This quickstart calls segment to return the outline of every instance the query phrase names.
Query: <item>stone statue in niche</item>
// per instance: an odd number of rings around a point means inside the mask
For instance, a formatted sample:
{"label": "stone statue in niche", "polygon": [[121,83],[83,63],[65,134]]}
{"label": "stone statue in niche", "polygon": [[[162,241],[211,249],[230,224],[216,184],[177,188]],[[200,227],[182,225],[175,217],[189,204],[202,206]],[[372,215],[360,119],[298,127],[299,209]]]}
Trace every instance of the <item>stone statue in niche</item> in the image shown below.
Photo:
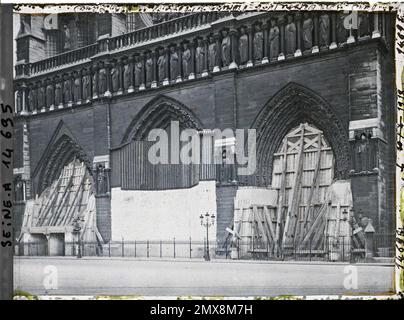
{"label": "stone statue in niche", "polygon": [[22,91],[20,90],[17,91],[16,99],[16,103],[17,111],[21,111],[22,109]]}
{"label": "stone statue in niche", "polygon": [[123,69],[123,88],[126,92],[131,84],[130,81],[130,68],[129,64],[124,64]]}
{"label": "stone statue in niche", "polygon": [[[153,60],[152,56],[150,52],[147,52],[146,57],[146,61],[145,65],[146,71],[146,81],[147,83],[151,83],[153,80]],[[137,66],[138,68],[138,63]]]}
{"label": "stone statue in niche", "polygon": [[302,27],[303,43],[303,50],[310,50],[313,46],[313,30],[314,26],[313,21],[310,17],[308,13],[304,13],[304,18]]}
{"label": "stone statue in niche", "polygon": [[347,16],[347,14],[345,14],[339,13],[337,16],[337,29],[336,27],[337,35],[337,39],[338,43],[344,43],[347,41],[348,33],[349,31],[345,28],[344,23],[345,19]]}
{"label": "stone statue in niche", "polygon": [[203,47],[203,44],[202,39],[198,38],[197,41],[197,45],[195,53],[196,65],[196,72],[197,74],[201,74],[204,68],[204,59],[205,51]]}
{"label": "stone statue in niche", "polygon": [[114,64],[111,69],[110,74],[111,74],[112,92],[117,92],[119,89],[119,70],[117,65],[115,64]]}
{"label": "stone statue in niche", "polygon": [[104,195],[109,193],[109,180],[108,171],[110,171],[106,169],[104,164],[99,164],[96,169],[97,177],[97,186],[96,191],[97,189],[97,195]]}
{"label": "stone statue in niche", "polygon": [[28,106],[29,110],[34,111],[32,110],[36,109],[35,103],[34,100],[34,93],[35,89],[31,88],[29,91],[28,96]]}
{"label": "stone statue in niche", "polygon": [[57,81],[55,85],[55,105],[57,105],[57,106],[63,103],[62,100],[62,86],[60,81]]}
{"label": "stone statue in niche", "polygon": [[217,45],[215,40],[213,36],[211,34],[209,37],[208,54],[208,59],[209,69],[211,72],[216,65],[217,67]]}
{"label": "stone statue in niche", "polygon": [[70,31],[67,25],[65,25],[63,26],[64,40],[64,50],[66,51],[71,49],[71,42]]}
{"label": "stone statue in niche", "polygon": [[171,46],[170,49],[170,72],[171,80],[175,80],[179,75],[179,57],[176,49],[175,46]]}
{"label": "stone statue in niche", "polygon": [[287,17],[287,24],[285,29],[286,49],[286,54],[293,54],[296,50],[296,38],[297,40],[296,33],[297,35],[296,26],[294,22],[293,23],[293,18],[290,14]]}
{"label": "stone statue in niche", "polygon": [[240,64],[244,64],[247,63],[248,59],[248,34],[247,36],[245,27],[241,27],[240,29],[239,48],[238,47],[239,50]]}
{"label": "stone statue in niche", "polygon": [[280,52],[279,51],[279,28],[276,23],[276,21],[275,19],[271,19],[271,27],[269,33],[269,39],[270,57],[271,59],[275,59],[278,58]]}
{"label": "stone statue in niche", "polygon": [[80,101],[81,100],[80,87],[81,85],[79,76],[76,74],[75,73],[74,79],[73,86],[74,84],[73,91],[73,101],[76,102]]}
{"label": "stone statue in niche", "polygon": [[98,96],[99,90],[98,75],[98,71],[95,67],[93,70],[92,81],[92,93],[94,97],[97,96]]}
{"label": "stone statue in niche", "polygon": [[99,93],[100,95],[104,95],[107,90],[107,77],[106,70],[103,66],[99,71],[99,83],[98,87],[99,89]]}
{"label": "stone statue in niche", "polygon": [[263,58],[263,38],[264,38],[262,30],[260,24],[256,24],[255,27],[254,37],[253,41],[254,55],[254,60],[257,61],[261,61]]}
{"label": "stone statue in niche", "polygon": [[167,78],[166,71],[166,58],[164,52],[164,48],[163,50],[162,48],[158,50],[159,55],[157,63],[158,69],[158,80],[161,82],[165,79]]}
{"label": "stone statue in niche", "polygon": [[355,144],[356,160],[355,166],[356,172],[364,172],[371,171],[375,165],[373,160],[374,156],[374,153],[372,149],[371,138],[372,136],[370,132],[363,132],[356,135],[355,138]]}
{"label": "stone statue in niche", "polygon": [[45,106],[45,89],[43,85],[39,85],[41,86],[38,89],[38,108],[44,108]]}
{"label": "stone statue in niche", "polygon": [[17,176],[14,183],[15,187],[14,186],[15,196],[15,200],[16,202],[23,201],[24,199],[24,181],[22,181],[20,176]]}
{"label": "stone statue in niche", "polygon": [[46,88],[46,95],[47,107],[52,107],[50,106],[54,105],[54,100],[53,85],[49,82]]}
{"label": "stone statue in niche", "polygon": [[67,77],[66,77],[63,85],[63,89],[64,103],[68,103],[71,102],[71,82],[69,78]]}
{"label": "stone statue in niche", "polygon": [[[142,59],[140,56],[136,56],[135,60],[134,77],[135,82],[135,86],[138,87],[142,84],[142,80],[143,64]],[[145,81],[150,82],[152,78],[152,74],[149,74],[150,78]],[[147,70],[148,72],[152,71],[152,67],[151,69],[150,67],[151,70]],[[151,63],[151,68],[152,66],[152,64]]]}
{"label": "stone statue in niche", "polygon": [[86,71],[83,77],[82,84],[82,91],[83,99],[86,101],[90,100],[91,96],[90,85],[90,76],[87,71]]}
{"label": "stone statue in niche", "polygon": [[363,37],[371,35],[370,34],[369,21],[369,17],[367,13],[363,12],[359,13],[358,16],[359,24],[358,22],[359,28],[359,37]]}
{"label": "stone statue in niche", "polygon": [[184,78],[187,78],[189,75],[191,71],[191,52],[189,48],[187,43],[184,43],[183,46],[182,58],[182,62],[183,74]]}
{"label": "stone statue in niche", "polygon": [[328,15],[326,14],[322,14],[319,18],[319,23],[320,45],[321,47],[325,47],[329,45],[330,41],[330,19]]}
{"label": "stone statue in niche", "polygon": [[230,37],[227,31],[228,30],[223,30],[222,33],[221,51],[222,57],[222,64],[224,67],[229,65],[231,61],[230,51],[231,49],[231,42]]}

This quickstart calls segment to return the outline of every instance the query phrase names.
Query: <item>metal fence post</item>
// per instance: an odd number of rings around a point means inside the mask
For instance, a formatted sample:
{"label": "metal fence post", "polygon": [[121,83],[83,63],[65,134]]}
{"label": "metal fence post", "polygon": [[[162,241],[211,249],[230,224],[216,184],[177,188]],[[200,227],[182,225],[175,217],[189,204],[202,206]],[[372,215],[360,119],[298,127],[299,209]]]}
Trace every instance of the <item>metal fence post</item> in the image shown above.
{"label": "metal fence post", "polygon": [[162,258],[162,242],[160,239],[160,258]]}
{"label": "metal fence post", "polygon": [[137,248],[136,243],[136,239],[134,242],[134,255],[136,259],[136,255],[137,251],[136,253]]}
{"label": "metal fence post", "polygon": [[310,239],[309,244],[309,261],[313,260],[312,259],[312,239]]}
{"label": "metal fence post", "polygon": [[189,252],[190,256],[190,259],[192,259],[192,245],[191,236],[189,239],[189,244],[190,254]]}
{"label": "metal fence post", "polygon": [[109,241],[108,247],[109,257],[111,257],[111,241]]}
{"label": "metal fence post", "polygon": [[147,240],[147,258],[149,258],[149,240]]}

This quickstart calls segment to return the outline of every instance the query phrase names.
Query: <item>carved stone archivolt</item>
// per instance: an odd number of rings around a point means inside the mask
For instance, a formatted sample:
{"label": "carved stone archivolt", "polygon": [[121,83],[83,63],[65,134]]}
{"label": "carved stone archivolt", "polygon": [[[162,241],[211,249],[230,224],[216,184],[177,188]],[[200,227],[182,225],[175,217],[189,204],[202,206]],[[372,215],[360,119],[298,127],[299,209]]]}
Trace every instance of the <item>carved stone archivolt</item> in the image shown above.
{"label": "carved stone archivolt", "polygon": [[249,183],[268,186],[271,182],[273,163],[273,156],[276,151],[282,142],[283,137],[293,128],[304,122],[310,123],[322,130],[326,139],[330,144],[336,158],[335,171],[334,177],[339,178],[343,178],[347,176],[350,168],[350,148],[348,140],[347,130],[343,125],[336,112],[323,98],[309,89],[301,85],[294,83],[290,83],[277,93],[263,108],[251,126],[257,130],[257,171],[255,179]]}
{"label": "carved stone archivolt", "polygon": [[181,127],[200,130],[204,127],[201,122],[191,110],[181,103],[171,98],[164,96],[158,96],[143,107],[130,123],[122,140],[122,144],[123,144],[131,140],[146,140],[147,136],[151,129],[158,128],[164,128],[172,121],[179,121]]}
{"label": "carved stone archivolt", "polygon": [[49,146],[40,163],[40,168],[35,169],[33,176],[38,172],[36,193],[39,194],[58,178],[59,175],[64,166],[70,162],[75,158],[85,163],[88,170],[92,174],[91,162],[79,144],[75,142],[72,138],[65,134],[63,134],[50,146]]}

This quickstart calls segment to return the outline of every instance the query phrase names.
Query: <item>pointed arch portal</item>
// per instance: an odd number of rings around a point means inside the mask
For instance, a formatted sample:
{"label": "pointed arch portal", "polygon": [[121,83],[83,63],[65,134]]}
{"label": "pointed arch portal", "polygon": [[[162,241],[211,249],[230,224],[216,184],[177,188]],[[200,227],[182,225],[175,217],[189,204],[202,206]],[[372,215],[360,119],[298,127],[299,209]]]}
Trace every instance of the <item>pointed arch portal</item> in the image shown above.
{"label": "pointed arch portal", "polygon": [[324,136],[330,145],[334,153],[335,159],[334,176],[337,178],[343,178],[347,177],[350,165],[348,130],[333,108],[320,96],[304,86],[294,83],[290,83],[282,89],[265,105],[252,124],[252,128],[257,129],[257,171],[252,183],[259,186],[268,186],[271,184],[274,161],[274,154],[281,144],[283,139],[290,130],[298,126],[302,123],[309,123],[323,131]]}

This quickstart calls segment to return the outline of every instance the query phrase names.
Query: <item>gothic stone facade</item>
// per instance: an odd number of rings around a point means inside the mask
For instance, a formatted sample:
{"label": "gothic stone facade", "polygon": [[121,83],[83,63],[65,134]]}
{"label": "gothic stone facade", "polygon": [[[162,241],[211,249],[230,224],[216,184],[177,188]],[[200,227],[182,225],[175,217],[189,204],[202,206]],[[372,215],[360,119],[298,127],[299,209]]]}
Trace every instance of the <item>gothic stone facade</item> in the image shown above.
{"label": "gothic stone facade", "polygon": [[[393,34],[394,16],[387,14],[360,14],[358,27],[350,30],[343,29],[344,15],[331,12],[292,13],[274,12],[242,14],[195,13],[114,36],[114,25],[124,28],[122,16],[110,15],[101,17],[108,22],[94,43],[76,42],[74,47],[59,45],[59,55],[46,57],[45,35],[41,34],[44,16],[24,16],[18,45],[15,85],[16,93],[15,159],[16,203],[21,221],[25,201],[38,195],[57,178],[63,168],[74,156],[84,162],[97,185],[97,225],[106,243],[111,237],[111,188],[123,186],[122,165],[117,154],[132,140],[142,140],[151,128],[164,126],[171,120],[178,120],[181,126],[202,129],[224,128],[257,129],[257,171],[250,177],[237,177],[232,169],[228,178],[222,178],[224,167],[202,174],[190,182],[172,181],[170,188],[188,187],[202,180],[216,180],[217,237],[222,238],[233,217],[235,191],[241,186],[267,186],[271,184],[273,157],[286,134],[301,123],[307,122],[322,130],[333,151],[335,159],[334,176],[342,179],[351,178],[354,210],[372,219],[377,232],[391,232],[394,221],[394,170],[395,146],[394,127]],[[161,185],[137,185],[138,189],[165,188]],[[69,37],[69,33],[60,26],[60,37]]]}

